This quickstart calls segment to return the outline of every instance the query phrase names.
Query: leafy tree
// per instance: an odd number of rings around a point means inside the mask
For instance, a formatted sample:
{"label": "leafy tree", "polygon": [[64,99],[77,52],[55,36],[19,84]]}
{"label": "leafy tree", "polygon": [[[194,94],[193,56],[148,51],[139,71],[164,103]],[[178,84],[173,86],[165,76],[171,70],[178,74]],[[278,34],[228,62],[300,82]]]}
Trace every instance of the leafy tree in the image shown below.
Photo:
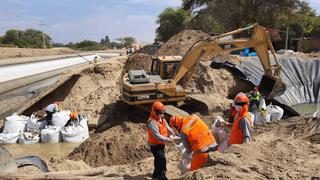
{"label": "leafy tree", "polygon": [[22,31],[11,29],[12,30],[8,30],[4,36],[3,35],[2,43],[8,45],[15,45],[20,47],[37,48],[42,48],[43,46],[43,36],[44,38],[46,47],[51,47],[51,37],[46,34],[38,30],[32,29],[28,29],[24,31]]}
{"label": "leafy tree", "polygon": [[186,29],[187,25],[193,17],[189,11],[184,10],[180,8],[176,9],[171,8],[167,8],[158,16],[157,23],[160,26],[156,29],[157,37],[157,41],[160,41],[165,42],[171,37],[175,34],[185,29]]}
{"label": "leafy tree", "polygon": [[102,38],[100,42],[100,44],[106,46],[107,48],[111,48],[111,44],[110,40],[108,36],[105,36],[105,38]]}
{"label": "leafy tree", "polygon": [[117,41],[119,41],[123,48],[124,47],[128,47],[126,48],[131,47],[132,47],[132,45],[136,42],[135,38],[131,37],[120,37],[122,38],[118,38]]}
{"label": "leafy tree", "polygon": [[262,25],[269,27],[274,27],[279,20],[283,15],[290,14],[299,4],[299,0],[253,0],[230,0],[226,1],[222,0],[183,0],[183,7],[188,10],[190,10],[198,14],[206,14],[207,16],[211,16],[228,31],[237,28],[245,26],[257,22]]}

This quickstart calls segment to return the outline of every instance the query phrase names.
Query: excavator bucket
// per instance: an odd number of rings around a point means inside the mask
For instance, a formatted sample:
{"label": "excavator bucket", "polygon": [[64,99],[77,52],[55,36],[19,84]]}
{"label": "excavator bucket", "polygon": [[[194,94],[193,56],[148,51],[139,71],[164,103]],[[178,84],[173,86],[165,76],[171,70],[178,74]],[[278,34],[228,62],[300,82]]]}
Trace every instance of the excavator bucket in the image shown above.
{"label": "excavator bucket", "polygon": [[272,98],[276,96],[281,96],[286,90],[286,86],[279,77],[273,75],[265,74],[264,74],[260,82],[259,88],[261,95],[266,97],[267,98]]}

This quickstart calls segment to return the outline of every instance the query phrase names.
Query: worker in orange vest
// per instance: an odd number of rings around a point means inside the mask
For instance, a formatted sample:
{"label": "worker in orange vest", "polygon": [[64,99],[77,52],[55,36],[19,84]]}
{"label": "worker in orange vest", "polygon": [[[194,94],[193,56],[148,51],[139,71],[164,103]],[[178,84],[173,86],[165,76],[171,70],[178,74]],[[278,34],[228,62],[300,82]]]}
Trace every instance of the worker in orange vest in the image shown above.
{"label": "worker in orange vest", "polygon": [[148,143],[150,146],[151,151],[154,157],[154,171],[152,175],[152,177],[160,180],[165,180],[167,179],[166,174],[166,161],[164,149],[165,149],[165,143],[168,142],[174,142],[172,138],[168,138],[170,134],[174,134],[173,130],[170,128],[164,117],[165,107],[161,102],[155,101],[151,108],[151,113],[149,118],[147,122],[148,140]]}
{"label": "worker in orange vest", "polygon": [[249,104],[249,98],[243,93],[239,93],[236,97],[234,101],[235,107],[237,113],[234,118],[234,119],[230,136],[230,140],[229,143],[232,144],[238,144],[247,143],[250,141],[251,137],[250,133],[250,129],[253,125],[253,121],[252,121],[248,112]]}
{"label": "worker in orange vest", "polygon": [[194,114],[186,118],[181,117],[177,116],[172,116],[170,119],[170,126],[178,131],[186,150],[185,154],[189,154],[193,156],[192,157],[190,168],[187,170],[192,171],[201,168],[207,161],[209,156],[208,151],[216,151],[218,147],[216,142],[209,128],[197,115]]}

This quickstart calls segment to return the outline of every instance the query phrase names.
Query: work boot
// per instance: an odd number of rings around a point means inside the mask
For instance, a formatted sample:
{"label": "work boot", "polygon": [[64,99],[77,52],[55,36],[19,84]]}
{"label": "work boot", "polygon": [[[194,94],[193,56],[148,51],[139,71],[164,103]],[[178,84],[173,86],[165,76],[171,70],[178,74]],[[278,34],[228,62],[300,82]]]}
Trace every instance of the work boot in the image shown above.
{"label": "work boot", "polygon": [[156,178],[158,180],[168,180],[168,178],[166,176],[166,171],[162,171],[161,174],[160,172]]}

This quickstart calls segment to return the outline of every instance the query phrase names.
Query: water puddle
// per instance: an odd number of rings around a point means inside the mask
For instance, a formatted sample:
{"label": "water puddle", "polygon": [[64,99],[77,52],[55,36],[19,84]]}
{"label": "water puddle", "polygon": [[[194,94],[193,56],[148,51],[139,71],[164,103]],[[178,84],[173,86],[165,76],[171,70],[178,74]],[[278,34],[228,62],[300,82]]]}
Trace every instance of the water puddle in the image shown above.
{"label": "water puddle", "polygon": [[66,156],[76,147],[81,143],[35,143],[37,144],[25,145],[15,144],[11,144],[3,145],[3,147],[7,149],[12,155],[14,158],[31,155],[35,155],[40,157],[47,161],[52,157],[62,157]]}
{"label": "water puddle", "polygon": [[301,103],[303,104],[298,104],[291,106],[292,108],[302,115],[313,115],[315,111],[316,112],[319,107],[320,109],[320,103]]}

